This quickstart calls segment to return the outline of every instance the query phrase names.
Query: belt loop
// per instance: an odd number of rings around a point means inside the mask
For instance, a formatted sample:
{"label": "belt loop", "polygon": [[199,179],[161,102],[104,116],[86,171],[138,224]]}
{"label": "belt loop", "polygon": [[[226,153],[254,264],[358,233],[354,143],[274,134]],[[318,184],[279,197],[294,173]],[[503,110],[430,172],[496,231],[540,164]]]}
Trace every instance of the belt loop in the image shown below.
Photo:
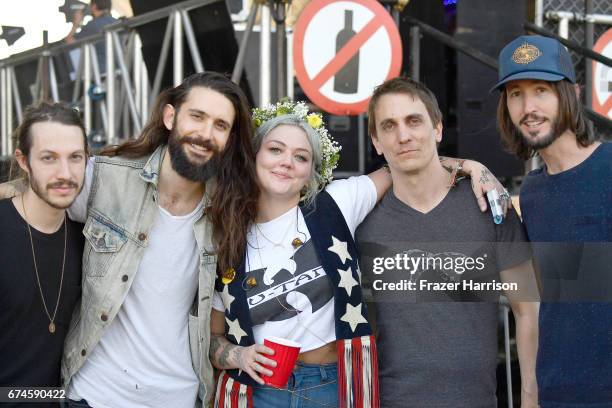
{"label": "belt loop", "polygon": [[321,377],[322,381],[327,381],[328,377],[328,375],[324,366],[323,365],[319,365],[320,373],[321,373]]}

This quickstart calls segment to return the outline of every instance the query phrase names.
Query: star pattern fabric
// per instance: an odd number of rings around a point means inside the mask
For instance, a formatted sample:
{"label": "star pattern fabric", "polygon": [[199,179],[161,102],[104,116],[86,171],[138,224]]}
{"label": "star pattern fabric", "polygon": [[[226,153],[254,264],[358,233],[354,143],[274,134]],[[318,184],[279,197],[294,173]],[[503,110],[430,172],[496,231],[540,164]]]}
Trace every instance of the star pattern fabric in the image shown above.
{"label": "star pattern fabric", "polygon": [[228,331],[228,335],[229,335],[233,336],[236,340],[236,344],[240,343],[242,337],[246,337],[247,333],[240,327],[240,324],[238,318],[232,321],[232,320],[226,317],[226,321],[229,327]]}
{"label": "star pattern fabric", "polygon": [[[323,267],[332,287],[336,311],[334,321],[336,339],[350,345],[351,355],[367,352],[363,347],[362,339],[372,337],[372,330],[366,319],[367,309],[360,286],[361,276],[358,261],[359,256],[350,230],[346,224],[342,212],[327,192],[323,191],[316,196],[316,205],[305,209],[304,220],[311,235],[312,246]],[[219,277],[216,283],[216,289],[223,301],[225,309],[226,337],[230,343],[242,346],[249,346],[255,344],[248,300],[248,294],[241,278],[235,279],[226,286]],[[255,386],[256,382],[244,371],[237,369],[227,370],[228,376],[243,384]],[[237,278],[246,276],[245,265],[243,263],[236,272]],[[356,395],[364,390],[347,389],[347,394]],[[366,378],[365,369],[360,366],[358,376]],[[343,381],[353,376],[352,371],[344,374]],[[369,367],[373,379],[376,374],[376,368]],[[292,271],[284,263],[282,269]],[[225,391],[229,389],[226,382]],[[361,340],[353,342],[356,338]]]}
{"label": "star pattern fabric", "polygon": [[342,241],[333,236],[332,237],[332,241],[333,245],[327,249],[332,252],[333,252],[339,256],[342,264],[345,264],[347,259],[351,260],[353,259],[349,253],[348,249],[347,242]]}
{"label": "star pattern fabric", "polygon": [[357,326],[361,323],[367,323],[367,320],[363,316],[361,312],[362,308],[362,303],[359,303],[356,307],[347,302],[346,312],[340,319],[350,325],[352,331],[355,332]]}
{"label": "star pattern fabric", "polygon": [[352,270],[350,267],[346,270],[338,269],[338,272],[340,276],[340,280],[338,286],[345,289],[349,297],[351,296],[352,290],[353,287],[358,285],[360,283],[354,279],[352,274]]}
{"label": "star pattern fabric", "polygon": [[235,299],[235,297],[230,294],[229,291],[229,285],[224,285],[223,291],[221,293],[221,297],[224,305],[227,312],[230,312],[231,305],[232,303]]}

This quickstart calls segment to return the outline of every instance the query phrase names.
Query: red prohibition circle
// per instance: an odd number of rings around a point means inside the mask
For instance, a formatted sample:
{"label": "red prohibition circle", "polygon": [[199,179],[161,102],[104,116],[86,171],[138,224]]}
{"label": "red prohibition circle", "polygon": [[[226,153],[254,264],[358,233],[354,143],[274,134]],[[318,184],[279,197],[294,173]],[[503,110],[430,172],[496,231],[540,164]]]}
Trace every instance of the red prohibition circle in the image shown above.
{"label": "red prohibition circle", "polygon": [[[599,99],[597,96],[597,78],[593,78],[592,89],[592,109],[596,112],[608,118],[608,113],[612,108],[612,96],[609,97],[607,101],[603,101],[603,105],[599,103]],[[608,30],[598,39],[593,48],[597,52],[602,54],[607,45],[612,41],[612,28]],[[599,62],[593,60],[592,65],[592,70],[594,76],[596,67]]]}
{"label": "red prohibition circle", "polygon": [[308,26],[317,13],[331,4],[341,2],[355,3],[365,7],[375,14],[371,22],[378,19],[380,26],[375,32],[382,27],[388,35],[391,45],[391,64],[385,80],[399,75],[402,63],[402,46],[399,32],[394,21],[384,7],[374,0],[314,0],[308,4],[302,12],[295,27],[293,44],[294,56],[294,67],[299,84],[305,93],[312,102],[327,112],[336,115],[356,115],[366,111],[370,96],[361,101],[350,103],[346,103],[335,101],[324,95],[309,76],[305,67],[303,50],[305,33]]}

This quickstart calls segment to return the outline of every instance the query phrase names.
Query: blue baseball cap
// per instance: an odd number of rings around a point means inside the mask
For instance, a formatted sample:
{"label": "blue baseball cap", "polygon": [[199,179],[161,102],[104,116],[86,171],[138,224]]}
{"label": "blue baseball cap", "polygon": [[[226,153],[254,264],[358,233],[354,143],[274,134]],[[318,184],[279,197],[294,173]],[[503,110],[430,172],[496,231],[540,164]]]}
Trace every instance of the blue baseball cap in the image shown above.
{"label": "blue baseball cap", "polygon": [[498,90],[507,82],[520,79],[531,79],[555,82],[565,79],[575,84],[575,74],[570,54],[564,46],[556,40],[548,37],[533,35],[529,36],[525,35],[513,40],[503,48],[499,55],[498,83],[490,91]]}

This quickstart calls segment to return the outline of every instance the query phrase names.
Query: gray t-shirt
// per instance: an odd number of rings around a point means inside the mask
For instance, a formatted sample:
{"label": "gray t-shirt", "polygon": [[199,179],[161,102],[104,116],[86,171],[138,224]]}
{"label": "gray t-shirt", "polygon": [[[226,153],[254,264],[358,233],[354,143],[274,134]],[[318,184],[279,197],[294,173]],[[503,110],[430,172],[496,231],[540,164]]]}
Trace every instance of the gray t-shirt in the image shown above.
{"label": "gray t-shirt", "polygon": [[[496,407],[496,383],[498,308],[499,291],[493,290],[474,290],[482,287],[463,286],[464,281],[473,284],[501,282],[499,273],[531,258],[522,223],[513,209],[501,225],[494,225],[490,212],[480,213],[468,181],[460,181],[435,208],[425,215],[402,203],[390,190],[359,227],[356,236],[362,254],[361,267],[365,279],[372,283],[372,291],[376,305],[376,322],[379,349],[381,406],[385,408],[405,407]],[[382,283],[394,283],[403,290],[382,289]],[[421,281],[437,284],[432,286],[419,290]],[[394,259],[386,264],[378,259]],[[406,289],[411,281],[414,287]]]}

